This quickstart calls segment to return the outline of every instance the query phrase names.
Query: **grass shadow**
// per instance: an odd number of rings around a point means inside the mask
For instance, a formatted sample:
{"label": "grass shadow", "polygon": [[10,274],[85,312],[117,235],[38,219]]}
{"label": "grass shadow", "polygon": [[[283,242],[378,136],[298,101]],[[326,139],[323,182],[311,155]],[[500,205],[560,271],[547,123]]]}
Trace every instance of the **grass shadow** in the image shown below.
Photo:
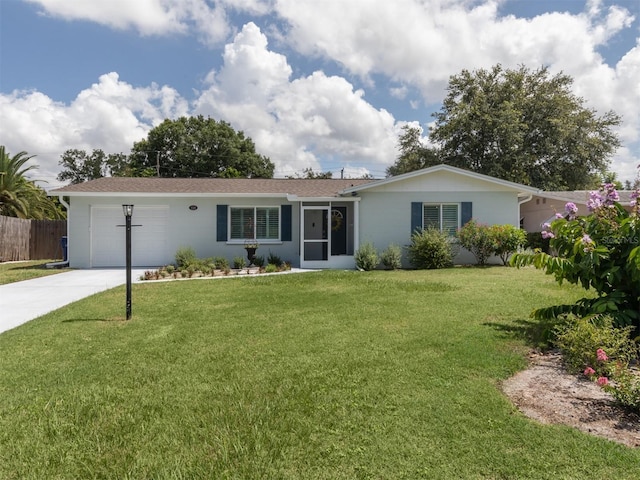
{"label": "grass shadow", "polygon": [[46,268],[48,263],[60,262],[64,261],[61,259],[56,259],[52,260],[47,260],[40,263],[21,266],[21,265],[17,264],[10,266],[7,265],[7,270],[20,271],[47,270],[51,270],[51,268]]}
{"label": "grass shadow", "polygon": [[124,317],[118,317],[114,318],[73,318],[69,319],[61,320],[61,323],[81,323],[85,322],[106,323],[111,323],[124,322],[126,321]]}
{"label": "grass shadow", "polygon": [[547,350],[553,347],[552,342],[554,329],[559,323],[558,319],[543,320],[539,320],[519,318],[515,319],[508,323],[492,322],[486,322],[482,325],[493,328],[508,337],[523,340],[531,347],[542,350]]}

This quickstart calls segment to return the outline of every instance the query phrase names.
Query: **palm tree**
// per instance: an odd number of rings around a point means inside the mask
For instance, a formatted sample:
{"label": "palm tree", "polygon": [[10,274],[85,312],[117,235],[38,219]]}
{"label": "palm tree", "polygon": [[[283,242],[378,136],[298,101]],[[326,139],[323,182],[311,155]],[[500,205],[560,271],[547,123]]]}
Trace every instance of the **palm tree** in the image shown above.
{"label": "palm tree", "polygon": [[61,214],[52,200],[47,196],[45,191],[30,180],[25,177],[25,173],[37,168],[37,165],[25,165],[33,157],[23,151],[11,157],[6,152],[4,146],[0,146],[0,215],[22,218],[42,219],[49,218],[61,218]]}

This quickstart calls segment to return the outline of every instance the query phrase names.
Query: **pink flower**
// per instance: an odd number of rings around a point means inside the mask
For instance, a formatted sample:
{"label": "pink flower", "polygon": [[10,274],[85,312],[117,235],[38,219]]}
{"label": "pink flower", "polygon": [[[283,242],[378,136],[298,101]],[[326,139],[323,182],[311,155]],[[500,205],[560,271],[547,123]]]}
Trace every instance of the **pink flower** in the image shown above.
{"label": "pink flower", "polygon": [[596,373],[594,369],[590,367],[587,367],[584,371],[584,375],[589,377],[595,374]]}
{"label": "pink flower", "polygon": [[598,361],[603,362],[607,361],[609,358],[602,348],[601,350],[601,348],[597,350],[597,357]]}
{"label": "pink flower", "polygon": [[601,386],[605,386],[609,384],[608,378],[603,376],[604,377],[599,377],[597,380],[597,384]]}
{"label": "pink flower", "polygon": [[593,191],[591,192],[590,193],[590,197],[587,203],[587,206],[590,212],[593,212],[600,208],[603,205],[604,199],[598,191]]}
{"label": "pink flower", "polygon": [[572,202],[568,202],[565,206],[565,213],[569,215],[569,220],[573,220],[578,212],[578,207]]}

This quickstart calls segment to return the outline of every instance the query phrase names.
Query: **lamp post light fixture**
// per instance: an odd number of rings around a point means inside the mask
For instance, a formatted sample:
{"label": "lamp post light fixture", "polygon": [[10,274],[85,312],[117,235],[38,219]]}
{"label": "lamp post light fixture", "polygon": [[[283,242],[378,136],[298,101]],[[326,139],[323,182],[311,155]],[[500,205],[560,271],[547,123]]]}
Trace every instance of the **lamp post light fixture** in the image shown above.
{"label": "lamp post light fixture", "polygon": [[130,320],[131,316],[132,299],[131,294],[131,272],[132,268],[131,253],[131,230],[132,226],[131,222],[134,206],[129,204],[123,204],[122,206],[126,222],[125,226],[126,234],[126,320]]}

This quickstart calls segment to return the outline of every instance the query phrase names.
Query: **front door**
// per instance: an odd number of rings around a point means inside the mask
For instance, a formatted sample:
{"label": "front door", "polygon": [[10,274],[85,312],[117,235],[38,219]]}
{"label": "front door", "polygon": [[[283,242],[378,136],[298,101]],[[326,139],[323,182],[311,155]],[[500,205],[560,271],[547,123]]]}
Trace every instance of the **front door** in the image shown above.
{"label": "front door", "polygon": [[303,262],[327,261],[329,252],[329,207],[305,207],[303,210]]}
{"label": "front door", "polygon": [[301,209],[300,236],[301,240],[300,259],[300,267],[305,268],[319,269],[334,268],[354,268],[353,248],[357,243],[358,239],[355,233],[358,227],[357,222],[358,209],[355,203],[351,204],[342,201],[337,205],[327,202],[323,204],[302,204]]}
{"label": "front door", "polygon": [[343,206],[336,206],[331,208],[331,255],[347,255],[347,208]]}

